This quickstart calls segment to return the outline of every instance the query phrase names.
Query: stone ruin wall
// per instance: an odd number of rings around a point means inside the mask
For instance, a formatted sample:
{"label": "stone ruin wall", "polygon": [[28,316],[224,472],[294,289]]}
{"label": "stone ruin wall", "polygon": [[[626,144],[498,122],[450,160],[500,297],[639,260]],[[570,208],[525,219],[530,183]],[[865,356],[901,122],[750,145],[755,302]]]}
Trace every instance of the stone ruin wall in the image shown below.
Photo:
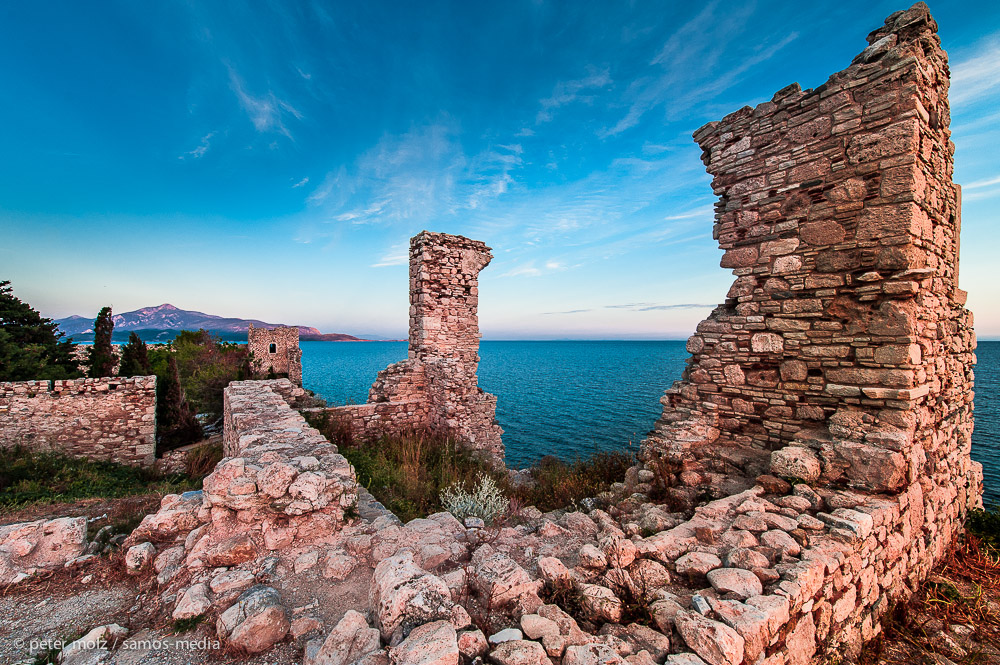
{"label": "stone ruin wall", "polygon": [[478,274],[491,260],[490,248],[483,243],[459,236],[424,231],[411,239],[409,268],[410,280],[409,350],[407,360],[391,365],[379,373],[372,387],[367,404],[336,407],[326,411],[357,438],[375,436],[384,432],[428,431],[453,437],[502,464],[504,455],[502,431],[495,419],[496,397],[479,389],[477,376],[480,333],[478,323]]}
{"label": "stone ruin wall", "polygon": [[960,190],[952,181],[954,145],[949,141],[948,64],[927,6],[920,3],[889,17],[850,66],[813,91],[791,85],[755,108],[742,109],[694,133],[719,198],[714,233],[725,253],[721,262],[738,276],[726,298],[688,341],[689,359],[683,378],[665,394],[663,416],[644,445],[643,457],[651,467],[666,462],[676,471],[677,494],[745,486],[761,473],[794,478],[836,492],[826,503],[841,506],[828,521],[836,537],[813,541],[795,570],[786,571],[777,592],[790,600],[783,650],[769,652],[768,664],[786,662],[805,645],[810,656],[825,641],[826,654],[853,653],[879,630],[878,620],[894,601],[908,597],[948,550],[969,509],[981,504],[982,466],[970,460],[975,336],[958,282]]}
{"label": "stone ruin wall", "polygon": [[[253,357],[253,370],[256,378],[266,378],[272,369],[275,374],[287,376],[292,383],[298,386],[302,386],[302,352],[299,345],[299,330],[295,327],[254,328],[251,322],[248,331],[248,347]],[[275,347],[274,353],[269,349],[273,343]]]}
{"label": "stone ruin wall", "polygon": [[70,380],[13,382],[0,382],[0,446],[11,447],[18,445],[60,452],[76,457],[110,461],[139,466],[150,466],[154,463],[155,446],[156,376],[142,376],[126,378],[90,378]]}

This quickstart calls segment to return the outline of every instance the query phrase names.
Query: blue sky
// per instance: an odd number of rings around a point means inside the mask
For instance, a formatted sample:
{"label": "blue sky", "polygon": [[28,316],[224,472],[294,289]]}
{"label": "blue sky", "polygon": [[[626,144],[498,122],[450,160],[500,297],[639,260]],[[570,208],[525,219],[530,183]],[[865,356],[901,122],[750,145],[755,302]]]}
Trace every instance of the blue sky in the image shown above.
{"label": "blue sky", "polygon": [[[760,103],[792,81],[814,88],[865,48],[864,36],[905,3],[876,1],[831,3],[503,2],[315,2],[3,3],[0,7],[0,234],[0,278],[12,279],[17,294],[50,317],[93,313],[107,303],[119,312],[166,302],[210,313],[316,326],[325,331],[404,337],[407,323],[407,238],[423,229],[464,234],[491,244],[496,259],[481,275],[481,325],[486,338],[684,338],[724,295],[732,279],[711,236],[714,199],[691,131],[744,105]],[[1000,2],[933,2],[931,6],[953,69],[952,102],[957,181],[965,186],[961,275],[981,337],[1000,336],[1000,281],[995,278],[1000,167]]]}

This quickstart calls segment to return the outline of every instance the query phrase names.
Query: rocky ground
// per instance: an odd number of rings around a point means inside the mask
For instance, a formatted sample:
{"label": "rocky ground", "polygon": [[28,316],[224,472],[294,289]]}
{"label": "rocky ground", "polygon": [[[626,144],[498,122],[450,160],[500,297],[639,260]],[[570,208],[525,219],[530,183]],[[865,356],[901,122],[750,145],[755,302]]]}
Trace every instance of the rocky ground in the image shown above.
{"label": "rocky ground", "polygon": [[[108,650],[78,650],[69,663],[172,663],[213,662],[365,664],[403,663],[441,648],[466,663],[487,655],[497,665],[548,665],[548,661],[577,665],[603,663],[699,665],[718,650],[725,659],[729,624],[750,650],[753,633],[726,609],[749,607],[772,613],[761,591],[783,567],[795,562],[797,538],[828,526],[812,521],[804,487],[774,503],[751,492],[701,508],[695,519],[728,515],[731,525],[711,544],[698,544],[668,567],[660,562],[661,548],[699,536],[679,532],[688,516],[633,497],[608,504],[588,503],[589,510],[542,513],[529,507],[496,528],[463,524],[445,512],[404,525],[364,494],[357,521],[321,546],[291,547],[280,556],[214,569],[205,574],[203,599],[195,592],[197,578],[177,586],[163,576],[170,548],[163,549],[136,575],[126,574],[126,553],[111,546],[109,552],[4,589],[0,597],[1,661],[33,663],[48,650],[107,625]],[[861,658],[865,664],[1000,662],[1000,609],[997,564],[984,555],[961,550],[949,559],[910,604],[890,615],[883,635],[868,645]],[[260,635],[277,625],[282,634],[272,649],[253,655],[217,639],[225,628],[225,596],[247,603],[279,608],[249,634]],[[112,502],[90,502],[91,512],[121,512]],[[45,518],[45,509],[34,508],[29,516]],[[85,505],[73,511],[87,516]]]}

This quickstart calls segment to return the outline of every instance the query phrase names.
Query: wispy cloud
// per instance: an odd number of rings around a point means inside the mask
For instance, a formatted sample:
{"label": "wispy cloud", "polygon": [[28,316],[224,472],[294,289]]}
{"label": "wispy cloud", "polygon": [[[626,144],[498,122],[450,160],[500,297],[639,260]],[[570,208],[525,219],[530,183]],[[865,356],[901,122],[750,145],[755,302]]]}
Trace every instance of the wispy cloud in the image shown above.
{"label": "wispy cloud", "polygon": [[[642,303],[629,303],[625,304],[604,305],[602,309],[608,309],[625,310],[639,312],[674,310],[701,309],[715,308],[716,304],[702,304],[692,303],[670,304]],[[592,308],[585,309],[576,309],[563,311],[543,312],[547,315],[553,315],[562,314],[564,315],[599,311]]]}
{"label": "wispy cloud", "polygon": [[276,96],[274,92],[270,90],[265,94],[260,96],[254,95],[249,92],[245,83],[233,68],[229,66],[230,87],[237,97],[241,107],[250,119],[258,133],[279,133],[291,139],[292,136],[284,121],[290,116],[298,120],[302,120],[302,114],[288,102]]}
{"label": "wispy cloud", "polygon": [[563,261],[551,259],[541,262],[540,267],[536,265],[536,261],[529,261],[516,266],[501,274],[500,277],[538,277],[546,274],[564,271],[572,267]]}
{"label": "wispy cloud", "polygon": [[951,84],[949,92],[950,102],[954,105],[973,103],[1000,86],[1000,36],[994,34],[982,41],[978,47],[964,59],[957,60],[951,64]]}
{"label": "wispy cloud", "polygon": [[299,188],[304,186],[309,183],[309,177],[304,177],[303,179],[292,185],[292,188]]}
{"label": "wispy cloud", "polygon": [[[765,42],[750,53],[738,54],[737,66],[721,68],[724,73],[717,75],[723,54],[747,42],[738,38],[747,28],[753,9],[751,4],[736,7],[728,4],[721,9],[717,0],[706,5],[702,11],[675,31],[650,62],[650,72],[637,78],[629,85],[625,96],[629,110],[614,125],[602,132],[604,137],[617,135],[637,125],[645,114],[659,107],[666,107],[671,115],[680,114],[697,104],[709,100],[735,83],[750,69],[767,60],[798,37],[798,33],[793,32],[772,43]],[[759,43],[759,35],[751,43]]]}
{"label": "wispy cloud", "polygon": [[1000,184],[1000,176],[996,176],[994,177],[973,182],[963,186],[963,191],[973,189],[988,187]]}
{"label": "wispy cloud", "polygon": [[714,216],[715,211],[715,207],[712,203],[695,209],[685,213],[681,213],[673,215],[666,216],[662,219],[666,221],[692,219],[701,217]]}
{"label": "wispy cloud", "polygon": [[407,264],[409,259],[408,249],[406,245],[395,245],[375,263],[371,267],[375,268],[402,265]]}
{"label": "wispy cloud", "polygon": [[552,120],[554,111],[558,108],[578,101],[588,103],[593,102],[593,96],[584,94],[588,91],[595,91],[608,86],[612,81],[609,71],[606,67],[602,70],[592,70],[587,76],[580,79],[557,82],[550,97],[540,100],[541,107],[536,116],[536,125]]}
{"label": "wispy cloud", "polygon": [[543,312],[542,315],[564,315],[582,313],[590,312],[595,310],[587,308],[588,309],[577,309],[562,311]]}
{"label": "wispy cloud", "polygon": [[191,150],[186,152],[178,157],[179,159],[184,160],[188,158],[197,159],[201,158],[209,150],[211,139],[215,136],[215,132],[210,132],[202,137],[198,146]]}
{"label": "wispy cloud", "polygon": [[383,136],[376,145],[361,155],[353,166],[343,166],[327,175],[323,182],[309,194],[306,201],[326,212],[326,220],[356,224],[408,222],[412,224],[436,221],[463,211],[480,210],[494,200],[506,194],[515,183],[514,173],[522,164],[522,145],[515,143],[499,143],[487,146],[475,154],[467,155],[462,144],[457,124],[447,119],[437,123],[415,128],[405,134]]}

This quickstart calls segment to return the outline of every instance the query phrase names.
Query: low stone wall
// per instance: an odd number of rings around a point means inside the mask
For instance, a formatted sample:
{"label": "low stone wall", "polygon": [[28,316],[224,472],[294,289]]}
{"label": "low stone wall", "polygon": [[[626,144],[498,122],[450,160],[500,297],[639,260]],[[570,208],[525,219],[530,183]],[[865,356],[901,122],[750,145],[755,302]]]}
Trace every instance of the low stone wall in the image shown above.
{"label": "low stone wall", "polygon": [[[288,613],[275,589],[257,584],[247,592],[262,596],[253,602],[239,596],[254,581],[274,577],[279,556],[290,549],[327,543],[357,518],[358,488],[354,471],[344,457],[290,405],[306,393],[286,379],[233,382],[224,391],[223,459],[203,481],[203,491],[165,496],[157,513],[147,516],[125,543],[130,549],[125,563],[134,573],[154,568],[162,597],[171,606],[173,619],[183,619],[229,608],[219,622],[219,636],[248,651],[264,650],[289,630]],[[265,607],[266,615],[248,620],[249,614]],[[256,620],[266,621],[269,632],[265,633]]]}
{"label": "low stone wall", "polygon": [[133,465],[150,466],[154,463],[155,446],[156,376],[15,382],[0,383],[0,447],[23,445],[30,448],[59,451],[75,457],[112,461]]}

